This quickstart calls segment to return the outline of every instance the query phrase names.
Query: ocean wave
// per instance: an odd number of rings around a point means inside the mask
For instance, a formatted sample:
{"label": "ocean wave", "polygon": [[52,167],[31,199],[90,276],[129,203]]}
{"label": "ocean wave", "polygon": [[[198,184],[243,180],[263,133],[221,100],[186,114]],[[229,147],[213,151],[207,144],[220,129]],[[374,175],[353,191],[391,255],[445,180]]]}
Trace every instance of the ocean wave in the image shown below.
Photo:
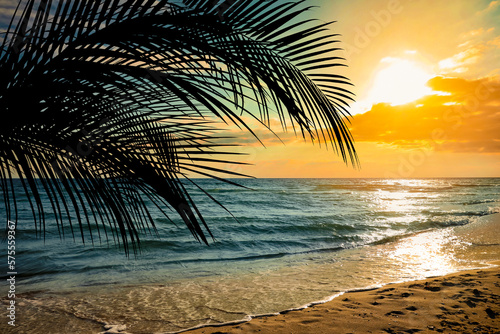
{"label": "ocean wave", "polygon": [[464,205],[471,205],[482,204],[491,203],[500,202],[500,199],[482,199],[480,200],[472,200],[462,203]]}
{"label": "ocean wave", "polygon": [[491,214],[500,213],[500,206],[496,206],[498,207],[489,207],[487,212],[489,213],[487,214]]}
{"label": "ocean wave", "polygon": [[[80,240],[73,241],[69,229],[68,240],[60,241],[56,223],[52,215],[47,215],[46,241],[36,233],[28,204],[21,203],[19,209],[25,215],[19,222],[19,239],[23,246],[20,254],[27,275],[41,275],[55,278],[99,271],[122,272],[123,277],[134,270],[154,270],[165,267],[169,269],[198,262],[200,268],[215,263],[233,265],[238,263],[266,259],[278,263],[282,257],[305,252],[321,252],[362,246],[374,241],[378,243],[388,242],[405,234],[466,224],[482,215],[500,212],[500,189],[497,184],[499,180],[477,179],[438,179],[422,180],[342,179],[279,179],[273,180],[240,180],[242,184],[255,190],[222,185],[212,180],[200,180],[200,184],[227,206],[236,217],[238,222],[199,192],[192,195],[216,239],[208,247],[195,241],[181,220],[172,215],[172,219],[178,226],[159,214],[153,214],[159,236],[140,232],[141,248],[135,259],[129,261],[111,239],[109,244],[82,245]],[[0,265],[0,271],[5,272],[5,263]],[[105,228],[111,238],[110,229]]]}

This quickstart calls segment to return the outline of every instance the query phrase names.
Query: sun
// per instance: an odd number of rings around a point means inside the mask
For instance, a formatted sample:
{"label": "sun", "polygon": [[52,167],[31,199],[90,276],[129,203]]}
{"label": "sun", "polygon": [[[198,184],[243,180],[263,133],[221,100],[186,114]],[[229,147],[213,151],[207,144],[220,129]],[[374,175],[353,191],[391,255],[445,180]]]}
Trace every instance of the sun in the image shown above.
{"label": "sun", "polygon": [[424,96],[432,93],[432,89],[425,84],[434,76],[427,72],[424,67],[414,61],[397,58],[385,58],[380,61],[386,65],[375,76],[373,87],[369,94],[369,100],[373,103],[388,103],[392,105],[399,105],[408,103],[416,100]]}

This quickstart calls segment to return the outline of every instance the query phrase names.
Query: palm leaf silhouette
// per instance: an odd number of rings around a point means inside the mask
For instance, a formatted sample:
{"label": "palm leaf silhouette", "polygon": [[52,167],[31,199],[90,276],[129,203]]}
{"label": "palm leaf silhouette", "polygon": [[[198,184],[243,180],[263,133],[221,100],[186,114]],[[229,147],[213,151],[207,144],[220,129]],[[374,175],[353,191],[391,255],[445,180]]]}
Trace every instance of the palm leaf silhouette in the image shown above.
{"label": "palm leaf silhouette", "polygon": [[[198,240],[206,243],[211,231],[186,189],[185,181],[195,183],[187,174],[213,177],[222,180],[224,176],[245,176],[222,169],[231,153],[218,134],[222,123],[233,124],[257,137],[248,124],[249,117],[259,121],[263,127],[269,128],[271,115],[278,115],[282,125],[311,140],[329,142],[345,162],[358,163],[353,141],[345,123],[347,107],[352,95],[345,87],[350,84],[347,78],[330,73],[331,69],[342,64],[342,58],[332,55],[338,49],[334,34],[328,34],[328,23],[318,24],[300,17],[305,10],[304,1],[196,0],[175,1],[133,0],[74,1],[29,0],[20,2],[1,43],[0,72],[0,109],[10,119],[0,125],[0,180],[7,220],[17,221],[19,210],[13,180],[18,177],[29,200],[37,231],[44,234],[47,212],[53,213],[61,235],[80,235],[84,243],[86,234],[93,240],[94,234],[84,232],[96,230],[99,239],[113,240],[124,247],[126,252],[137,249],[140,231],[157,231],[146,201],[156,206],[167,216],[167,208],[177,213]],[[239,138],[231,138],[236,145]],[[42,201],[44,195],[49,203]]]}

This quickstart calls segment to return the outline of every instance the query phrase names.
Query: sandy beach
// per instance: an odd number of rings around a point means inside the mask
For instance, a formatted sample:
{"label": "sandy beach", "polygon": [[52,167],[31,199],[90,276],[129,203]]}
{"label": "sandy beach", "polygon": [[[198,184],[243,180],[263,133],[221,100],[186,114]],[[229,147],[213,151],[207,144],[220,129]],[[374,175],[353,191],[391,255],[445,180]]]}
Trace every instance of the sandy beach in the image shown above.
{"label": "sandy beach", "polygon": [[249,322],[235,325],[216,327],[208,327],[186,332],[191,334],[200,333],[208,334],[237,333],[429,333],[437,332],[444,333],[500,333],[500,269],[497,267],[489,269],[465,271],[445,276],[418,281],[387,285],[381,288],[369,291],[349,292],[327,303],[317,305],[298,311],[293,311],[278,315],[255,318]]}
{"label": "sandy beach", "polygon": [[[302,310],[286,312],[273,316],[257,317],[248,322],[217,327],[206,327],[186,332],[192,334],[255,333],[467,333],[500,333],[500,261],[490,263],[496,267],[484,269],[463,271],[445,276],[416,281],[386,285],[378,289],[348,292],[326,303],[314,305]],[[466,234],[468,239],[478,247],[498,246],[500,221],[500,213],[478,219],[476,223],[465,226],[457,227],[460,233]]]}

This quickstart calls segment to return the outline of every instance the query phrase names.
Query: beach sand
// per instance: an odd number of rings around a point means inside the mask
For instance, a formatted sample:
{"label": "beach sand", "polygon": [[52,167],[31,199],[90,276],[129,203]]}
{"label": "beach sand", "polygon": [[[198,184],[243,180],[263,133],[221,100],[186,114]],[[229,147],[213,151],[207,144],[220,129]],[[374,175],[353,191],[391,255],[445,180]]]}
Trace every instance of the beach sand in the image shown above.
{"label": "beach sand", "polygon": [[188,334],[202,333],[206,334],[239,333],[385,333],[500,333],[500,269],[497,267],[489,269],[465,271],[445,276],[423,280],[389,285],[369,291],[349,292],[329,302],[317,305],[298,311],[291,311],[281,315],[256,318],[247,323],[218,327],[207,327],[187,332]]}
{"label": "beach sand", "polygon": [[[314,305],[302,310],[285,312],[278,315],[257,317],[248,322],[216,327],[206,327],[188,331],[189,334],[256,333],[407,333],[500,333],[500,266],[486,269],[464,271],[444,276],[409,282],[386,285],[378,289],[348,292],[326,303]],[[500,240],[500,213],[480,218],[476,223],[456,228],[458,232],[465,235],[472,244],[480,248],[498,247]],[[500,260],[490,264],[499,266]]]}
{"label": "beach sand", "polygon": [[[444,276],[429,278],[423,280],[385,285],[376,289],[348,292],[341,295],[326,303],[314,305],[301,310],[283,312],[277,315],[256,317],[249,321],[230,325],[206,327],[184,332],[189,334],[256,333],[422,333],[500,333],[500,214],[493,214],[479,218],[476,222],[455,228],[455,233],[469,242],[475,250],[476,256],[481,253],[481,261],[490,263],[492,267],[464,271]],[[78,308],[69,314],[47,308],[45,304],[46,297],[39,300],[29,294],[19,295],[17,327],[8,326],[5,319],[0,324],[0,333],[135,333],[149,333],[157,331],[136,331],[125,326],[114,326],[80,317]],[[130,322],[125,311],[123,317],[117,321],[126,324]],[[6,306],[4,298],[1,306]]]}

